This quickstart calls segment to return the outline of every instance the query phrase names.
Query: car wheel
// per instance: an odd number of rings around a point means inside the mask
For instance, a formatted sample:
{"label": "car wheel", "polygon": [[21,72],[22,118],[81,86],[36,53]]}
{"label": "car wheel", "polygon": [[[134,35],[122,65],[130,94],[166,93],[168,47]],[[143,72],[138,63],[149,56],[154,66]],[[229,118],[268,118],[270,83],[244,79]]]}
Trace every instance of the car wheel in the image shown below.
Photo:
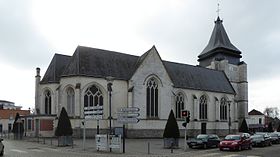
{"label": "car wheel", "polygon": [[193,146],[189,145],[189,148],[193,148]]}
{"label": "car wheel", "polygon": [[269,146],[272,146],[272,142],[269,142]]}
{"label": "car wheel", "polygon": [[249,145],[248,149],[251,150],[252,148],[252,144],[249,144]]}
{"label": "car wheel", "polygon": [[207,144],[203,144],[203,148],[206,149],[207,148]]}
{"label": "car wheel", "polygon": [[238,151],[241,151],[242,149],[241,145],[238,146]]}

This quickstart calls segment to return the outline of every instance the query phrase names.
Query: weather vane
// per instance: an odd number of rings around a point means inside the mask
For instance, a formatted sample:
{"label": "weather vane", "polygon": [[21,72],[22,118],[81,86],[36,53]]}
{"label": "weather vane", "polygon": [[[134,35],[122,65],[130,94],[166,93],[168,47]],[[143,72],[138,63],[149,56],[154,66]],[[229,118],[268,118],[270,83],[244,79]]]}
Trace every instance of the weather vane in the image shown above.
{"label": "weather vane", "polygon": [[218,18],[219,17],[220,9],[221,11],[220,7],[219,0],[217,0],[217,12],[216,10],[217,14]]}

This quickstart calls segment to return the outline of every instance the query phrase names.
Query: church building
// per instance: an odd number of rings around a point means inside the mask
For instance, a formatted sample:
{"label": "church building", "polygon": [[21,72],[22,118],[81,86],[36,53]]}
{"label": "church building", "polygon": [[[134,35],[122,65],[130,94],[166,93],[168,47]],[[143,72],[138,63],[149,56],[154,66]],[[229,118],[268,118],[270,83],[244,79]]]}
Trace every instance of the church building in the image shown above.
{"label": "church building", "polygon": [[[71,121],[75,136],[81,136],[83,127],[82,122],[85,116],[84,112],[87,107],[103,106],[103,116],[99,123],[101,132],[108,132],[110,124],[114,129],[123,125],[117,122],[118,112],[121,107],[136,107],[140,109],[139,123],[126,125],[128,137],[142,138],[147,137],[162,137],[169,113],[173,109],[181,132],[181,137],[185,128],[181,125],[184,121],[181,115],[182,110],[190,110],[190,121],[187,126],[189,136],[193,136],[201,133],[214,133],[220,135],[224,135],[238,131],[239,123],[243,118],[247,117],[248,107],[248,97],[247,66],[245,62],[240,61],[241,55],[241,51],[231,43],[223,26],[222,20],[218,17],[208,44],[198,56],[199,65],[190,65],[162,60],[160,54],[154,46],[140,56],[136,56],[123,53],[88,47],[78,46],[72,56],[59,54],[55,54],[47,70],[41,80],[40,72],[40,68],[37,69],[35,92],[35,106],[38,121],[47,119],[53,121],[53,127],[56,128],[57,118],[63,106],[65,108]],[[97,120],[89,119],[86,123],[87,136],[93,136],[96,134]],[[42,132],[40,134],[50,135],[54,133],[54,129]],[[110,112],[111,110],[112,121],[110,122]],[[38,126],[43,123],[38,122]]]}

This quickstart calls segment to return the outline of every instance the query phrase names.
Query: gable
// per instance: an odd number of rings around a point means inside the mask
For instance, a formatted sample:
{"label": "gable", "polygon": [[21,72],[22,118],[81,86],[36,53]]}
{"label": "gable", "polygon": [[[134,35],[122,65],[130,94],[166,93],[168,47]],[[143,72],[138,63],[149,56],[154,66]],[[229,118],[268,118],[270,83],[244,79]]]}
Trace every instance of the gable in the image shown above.
{"label": "gable", "polygon": [[172,82],[167,71],[166,70],[165,66],[162,61],[161,58],[156,49],[154,45],[153,47],[141,56],[139,58],[136,65],[137,68],[131,78],[133,81],[136,77],[140,77],[143,82],[141,83],[143,83],[146,78],[152,75],[154,75],[159,78],[158,79],[170,82]]}

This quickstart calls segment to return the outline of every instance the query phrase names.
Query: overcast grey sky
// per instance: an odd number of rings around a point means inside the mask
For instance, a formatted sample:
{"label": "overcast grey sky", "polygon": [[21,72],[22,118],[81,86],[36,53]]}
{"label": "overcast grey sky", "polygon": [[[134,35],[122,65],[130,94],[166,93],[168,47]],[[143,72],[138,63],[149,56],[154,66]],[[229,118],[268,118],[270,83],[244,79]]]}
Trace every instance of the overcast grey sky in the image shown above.
{"label": "overcast grey sky", "polygon": [[[155,45],[163,60],[171,61],[195,65],[197,64],[197,57],[207,44],[214,26],[214,21],[217,17],[217,0],[108,0],[88,0],[66,1],[52,0],[16,0],[0,0],[0,70],[1,74],[0,81],[0,99],[11,101],[26,108],[34,106],[35,67],[40,67],[43,75],[54,54],[59,53],[67,55],[72,55],[75,49],[79,45],[122,52],[139,56]],[[276,0],[265,1],[261,0],[219,0],[220,6],[220,16],[223,20],[224,26],[232,43],[242,51],[243,60],[248,64],[249,96],[249,110],[255,108],[261,111],[267,106],[279,106],[280,98],[278,94],[280,74],[279,72],[280,62],[277,61],[280,56],[278,45],[280,40],[280,1]]]}

